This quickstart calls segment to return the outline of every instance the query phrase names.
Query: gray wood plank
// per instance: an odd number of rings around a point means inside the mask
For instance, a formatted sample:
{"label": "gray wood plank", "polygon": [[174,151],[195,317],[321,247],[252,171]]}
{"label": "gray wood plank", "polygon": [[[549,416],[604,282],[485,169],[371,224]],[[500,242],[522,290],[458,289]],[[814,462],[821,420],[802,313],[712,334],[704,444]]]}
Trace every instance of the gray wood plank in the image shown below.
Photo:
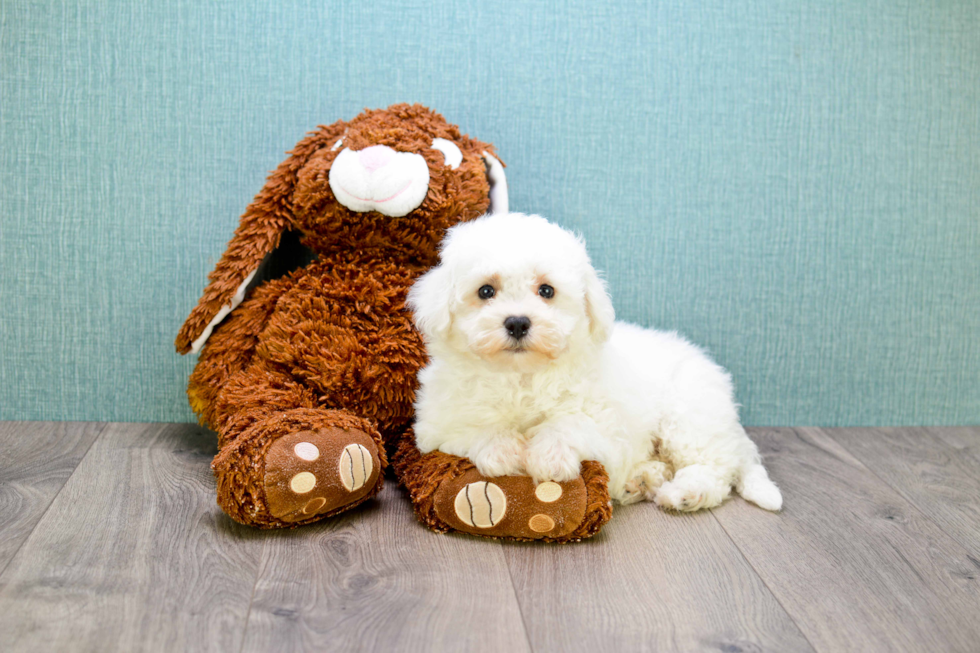
{"label": "gray wood plank", "polygon": [[926,427],[926,430],[959,452],[972,456],[975,460],[980,460],[980,426],[949,426],[945,427]]}
{"label": "gray wood plank", "polygon": [[0,573],[5,568],[26,539],[99,434],[105,427],[104,423],[80,422],[0,422]]}
{"label": "gray wood plank", "polygon": [[274,533],[264,554],[247,629],[243,651],[296,650],[369,651],[529,651],[528,644],[500,543],[457,535],[442,535],[431,532],[416,522],[406,496],[389,480],[379,497],[361,508],[317,526]]}
{"label": "gray wood plank", "polygon": [[811,646],[746,561],[710,513],[667,514],[649,502],[617,509],[605,530],[592,540],[567,546],[509,545],[505,551],[534,651],[612,651],[813,651]]}
{"label": "gray wood plank", "polygon": [[140,651],[228,650],[240,645],[264,539],[262,533],[236,525],[216,507],[209,463],[215,448],[214,434],[193,425],[113,424],[105,429],[0,578],[0,650],[101,651],[113,650]]}
{"label": "gray wood plank", "polygon": [[930,428],[848,428],[827,430],[827,434],[858,458],[862,463],[967,549],[978,567],[975,574],[980,575],[980,460],[955,449],[934,434]]}
{"label": "gray wood plank", "polygon": [[819,651],[976,651],[980,636],[980,581],[966,550],[820,429],[751,429],[750,434],[759,443],[772,477],[784,491],[784,511],[778,514],[766,513],[738,499],[713,513],[780,602]]}

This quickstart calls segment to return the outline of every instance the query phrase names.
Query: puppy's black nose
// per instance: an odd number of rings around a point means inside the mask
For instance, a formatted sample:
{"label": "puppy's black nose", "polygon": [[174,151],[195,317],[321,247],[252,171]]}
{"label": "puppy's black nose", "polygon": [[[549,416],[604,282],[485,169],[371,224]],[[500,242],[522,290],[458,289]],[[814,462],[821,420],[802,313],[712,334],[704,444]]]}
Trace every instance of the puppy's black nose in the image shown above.
{"label": "puppy's black nose", "polygon": [[527,334],[531,326],[531,320],[525,316],[509,316],[504,321],[504,326],[510,336],[518,340],[523,339]]}

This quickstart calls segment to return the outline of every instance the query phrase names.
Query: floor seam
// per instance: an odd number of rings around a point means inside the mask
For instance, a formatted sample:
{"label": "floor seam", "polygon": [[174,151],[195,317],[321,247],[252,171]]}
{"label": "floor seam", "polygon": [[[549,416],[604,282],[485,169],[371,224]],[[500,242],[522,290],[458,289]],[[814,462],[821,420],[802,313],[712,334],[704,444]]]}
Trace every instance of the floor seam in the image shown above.
{"label": "floor seam", "polygon": [[247,637],[247,632],[254,600],[257,590],[257,586],[263,572],[266,549],[269,545],[270,539],[266,539],[263,543],[261,555],[257,567],[256,574],[250,598],[243,625],[243,632],[240,646],[238,650],[241,653],[244,649]]}
{"label": "floor seam", "polygon": [[739,554],[763,585],[766,589],[797,629],[799,633],[815,653],[819,651],[803,630],[800,625],[783,603],[773,589],[766,581],[759,571],[751,562],[725,527],[723,523],[719,520],[712,509],[711,514],[716,522],[722,529]]}
{"label": "floor seam", "polygon": [[[815,653],[819,650],[805,633],[797,620],[783,603],[775,591],[767,582],[759,570],[755,567],[715,513],[712,509],[710,513],[715,522],[719,525],[739,554],[763,585],[766,589],[797,629],[799,633]],[[797,430],[791,428],[795,435]]]}
{"label": "floor seam", "polygon": [[[53,504],[62,492],[89,454],[95,443],[99,441],[112,422],[103,422],[101,427],[89,445],[59,489],[52,497],[43,511],[32,527],[30,531],[18,546],[11,556],[0,571],[0,579],[2,579],[7,570],[43,520]],[[78,422],[79,425],[85,422]]]}
{"label": "floor seam", "polygon": [[523,606],[518,595],[512,569],[504,548],[504,544],[498,543],[499,548],[508,572],[508,576],[510,580],[513,594],[521,619],[522,625],[525,635],[525,639],[528,645],[528,650],[533,653],[534,648],[530,639],[530,635],[523,610]]}

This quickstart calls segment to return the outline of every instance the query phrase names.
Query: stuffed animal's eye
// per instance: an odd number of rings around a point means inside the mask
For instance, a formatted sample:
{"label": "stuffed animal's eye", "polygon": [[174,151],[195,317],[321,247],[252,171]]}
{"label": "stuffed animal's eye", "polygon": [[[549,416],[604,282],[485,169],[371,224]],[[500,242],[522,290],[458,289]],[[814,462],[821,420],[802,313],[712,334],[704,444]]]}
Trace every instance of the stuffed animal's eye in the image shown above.
{"label": "stuffed animal's eye", "polygon": [[554,297],[555,291],[553,287],[547,284],[542,284],[538,289],[538,294],[545,299],[550,299]]}
{"label": "stuffed animal's eye", "polygon": [[487,300],[491,298],[495,295],[495,290],[492,285],[487,284],[480,287],[478,293],[479,298],[483,300]]}
{"label": "stuffed animal's eye", "polygon": [[456,144],[448,140],[440,138],[435,138],[432,143],[432,148],[443,153],[445,158],[445,164],[453,170],[457,169],[462,161],[462,153]]}

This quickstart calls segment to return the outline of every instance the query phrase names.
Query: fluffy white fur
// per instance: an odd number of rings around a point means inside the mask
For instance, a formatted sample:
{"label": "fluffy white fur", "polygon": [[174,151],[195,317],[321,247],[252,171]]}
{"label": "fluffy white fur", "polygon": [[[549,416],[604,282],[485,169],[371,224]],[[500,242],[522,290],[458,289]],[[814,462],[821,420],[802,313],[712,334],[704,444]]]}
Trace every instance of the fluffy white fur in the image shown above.
{"label": "fluffy white fur", "polygon": [[[677,335],[615,321],[612,304],[581,239],[538,216],[513,213],[492,215],[452,228],[444,242],[440,264],[417,281],[408,298],[418,327],[427,340],[430,362],[419,374],[415,432],[421,452],[437,450],[469,458],[485,476],[529,473],[537,482],[571,480],[579,474],[581,460],[601,461],[610,476],[610,495],[621,504],[650,499],[666,508],[687,511],[718,506],[735,488],[743,497],[768,510],[780,510],[783,498],[762,467],[758,451],[739,423],[730,376],[697,347]],[[508,316],[525,316],[532,322],[525,339],[514,339],[503,325]],[[486,284],[494,288],[494,297],[482,300],[477,292]],[[551,299],[538,294],[543,283],[555,289]]]}

